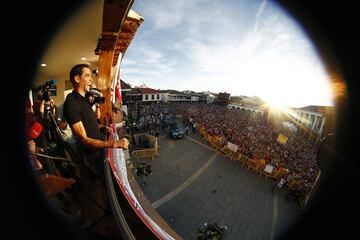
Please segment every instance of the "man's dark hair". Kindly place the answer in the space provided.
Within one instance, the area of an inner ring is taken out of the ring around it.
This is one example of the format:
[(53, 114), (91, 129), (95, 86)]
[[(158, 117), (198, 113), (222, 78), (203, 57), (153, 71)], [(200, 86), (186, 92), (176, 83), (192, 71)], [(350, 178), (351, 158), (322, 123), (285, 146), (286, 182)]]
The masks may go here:
[(71, 69), (70, 74), (70, 81), (71, 81), (73, 86), (75, 87), (75, 76), (81, 76), (83, 72), (83, 68), (89, 68), (91, 67), (87, 64), (78, 64), (76, 65)]

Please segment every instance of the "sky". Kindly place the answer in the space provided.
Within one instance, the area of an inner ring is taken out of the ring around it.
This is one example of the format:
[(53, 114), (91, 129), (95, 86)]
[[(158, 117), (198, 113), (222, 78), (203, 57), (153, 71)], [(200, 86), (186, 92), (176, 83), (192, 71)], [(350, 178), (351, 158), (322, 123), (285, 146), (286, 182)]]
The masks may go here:
[(151, 88), (157, 89), (192, 90), (197, 92), (208, 91), (216, 93), (221, 92), (231, 93), (231, 96), (257, 96), (266, 101), (291, 107), (300, 107), (308, 105), (333, 105), (329, 77), (314, 46), (298, 23), (278, 5), (271, 1), (249, 0), (178, 0), (174, 1), (164, 0), (136, 0), (131, 8), (144, 17), (144, 21), (139, 28), (126, 52), (122, 61), (122, 79), (133, 87), (145, 84)]

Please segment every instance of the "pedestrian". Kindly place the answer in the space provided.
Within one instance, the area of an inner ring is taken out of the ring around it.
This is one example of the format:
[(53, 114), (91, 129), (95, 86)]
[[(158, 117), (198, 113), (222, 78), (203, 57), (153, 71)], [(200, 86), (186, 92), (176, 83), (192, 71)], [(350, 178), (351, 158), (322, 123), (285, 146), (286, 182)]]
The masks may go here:
[(285, 184), (286, 180), (283, 178), (281, 178), (278, 183), (274, 186), (272, 190), (274, 193), (279, 191), (281, 187)]
[(196, 127), (197, 125), (195, 121), (194, 121), (192, 125), (193, 134), (194, 132), (195, 134)]

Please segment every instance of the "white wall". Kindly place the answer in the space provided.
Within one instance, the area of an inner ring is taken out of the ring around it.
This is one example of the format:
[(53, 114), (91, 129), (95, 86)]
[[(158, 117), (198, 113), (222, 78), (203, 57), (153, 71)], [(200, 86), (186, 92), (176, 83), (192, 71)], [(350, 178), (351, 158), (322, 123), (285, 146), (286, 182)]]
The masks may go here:
[(166, 93), (161, 93), (160, 96), (160, 100), (166, 102), (168, 101), (168, 95), (170, 94)]
[(199, 101), (199, 97), (195, 96), (191, 96), (191, 101), (194, 102), (194, 101), (197, 102)]
[(215, 98), (214, 96), (210, 95), (209, 94), (206, 98), (207, 103), (213, 103), (213, 102)]

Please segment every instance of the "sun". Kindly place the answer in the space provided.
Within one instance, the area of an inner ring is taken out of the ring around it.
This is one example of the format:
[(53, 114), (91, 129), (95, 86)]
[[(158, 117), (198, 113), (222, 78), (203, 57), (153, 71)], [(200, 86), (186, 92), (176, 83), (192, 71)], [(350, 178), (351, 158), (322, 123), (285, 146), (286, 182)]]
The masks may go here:
[(270, 98), (272, 99), (267, 99), (266, 101), (266, 105), (273, 110), (277, 110), (282, 111), (287, 108), (284, 103), (284, 101), (278, 98)]
[(264, 107), (268, 109), (269, 113), (269, 115), (278, 116), (286, 115), (287, 116), (290, 118), (294, 118), (297, 114), (296, 113), (292, 108), (285, 105), (283, 100), (282, 100), (278, 98), (274, 98), (271, 100), (266, 100), (264, 106)]

